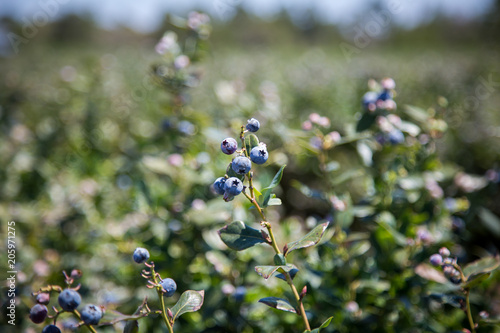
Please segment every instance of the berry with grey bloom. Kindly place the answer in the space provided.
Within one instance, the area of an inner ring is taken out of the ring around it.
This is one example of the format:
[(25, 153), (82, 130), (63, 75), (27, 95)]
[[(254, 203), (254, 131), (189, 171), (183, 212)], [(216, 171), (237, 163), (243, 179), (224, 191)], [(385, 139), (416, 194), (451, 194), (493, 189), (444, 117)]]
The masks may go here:
[(214, 190), (217, 194), (222, 195), (225, 193), (225, 184), (227, 179), (224, 177), (218, 177), (213, 184), (213, 186)]
[(81, 313), (81, 317), (85, 324), (88, 325), (97, 325), (102, 317), (102, 311), (100, 307), (91, 304), (87, 304), (82, 310)]
[(251, 132), (256, 132), (258, 131), (260, 127), (260, 123), (257, 119), (253, 118), (252, 118), (248, 120), (246, 127), (247, 130)]
[(133, 259), (136, 263), (140, 264), (145, 262), (149, 259), (150, 255), (148, 250), (147, 249), (138, 247), (139, 248), (136, 248), (133, 254)]
[(439, 266), (443, 263), (443, 259), (441, 255), (439, 254), (433, 254), (430, 258), (430, 263), (434, 266)]
[(80, 304), (81, 302), (81, 298), (80, 294), (76, 291), (72, 289), (64, 289), (60, 294), (58, 298), (58, 302), (62, 309), (66, 311), (72, 311), (76, 309)]
[(237, 141), (233, 138), (229, 137), (225, 139), (224, 139), (221, 144), (221, 149), (224, 154), (230, 155), (234, 153), (237, 150), (238, 146)]
[(251, 169), (251, 160), (244, 156), (239, 156), (235, 158), (234, 158), (232, 162), (232, 168), (237, 174), (244, 175), (248, 173)]
[(253, 148), (252, 149), (250, 153), (250, 157), (251, 161), (255, 163), (260, 165), (265, 163), (268, 159), (269, 155), (267, 151), (267, 149), (265, 145), (260, 145)]
[(165, 279), (160, 283), (165, 292), (166, 293), (164, 293), (166, 297), (170, 297), (174, 295), (175, 291), (177, 290), (177, 286), (174, 280), (170, 278), (166, 278), (168, 279)]

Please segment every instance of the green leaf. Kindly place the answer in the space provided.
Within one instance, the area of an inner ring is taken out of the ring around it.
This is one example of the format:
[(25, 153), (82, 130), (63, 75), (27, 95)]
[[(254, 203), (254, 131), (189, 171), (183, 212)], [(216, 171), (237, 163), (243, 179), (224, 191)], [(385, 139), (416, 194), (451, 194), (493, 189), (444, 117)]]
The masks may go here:
[(239, 251), (246, 249), (260, 243), (266, 243), (267, 241), (259, 230), (252, 228), (248, 226), (244, 223), (240, 221), (236, 221), (220, 229), (218, 232), (221, 239), (228, 247), (234, 250)]
[(254, 134), (249, 134), (245, 136), (245, 147), (249, 155), (252, 148), (259, 145), (259, 141), (258, 137)]
[(450, 295), (442, 294), (433, 294), (429, 295), (429, 297), (434, 300), (442, 304), (448, 304), (454, 307), (458, 308), (463, 309), (465, 305), (465, 298), (461, 296)]
[(472, 275), (476, 275), (482, 273), (487, 273), (492, 271), (498, 268), (500, 264), (500, 259), (497, 255), (496, 257), (486, 257), (473, 262), (464, 267), (463, 272), (467, 279)]
[(372, 113), (365, 112), (360, 119), (357, 124), (356, 129), (357, 132), (361, 132), (370, 128), (374, 123), (376, 119), (376, 116)]
[(282, 204), (282, 203), (281, 199), (277, 198), (271, 198), (268, 202), (268, 206), (277, 206)]
[(425, 123), (427, 123), (429, 118), (429, 114), (424, 110), (420, 108), (413, 106), (408, 105), (404, 107), (404, 111), (409, 117), (418, 122)]
[(295, 265), (291, 264), (286, 264), (288, 265), (278, 266), (257, 266), (256, 265), (255, 270), (258, 274), (266, 279), (267, 279), (273, 275), (276, 271), (283, 273), (289, 272), (295, 269), (297, 269)]
[(135, 321), (128, 321), (125, 326), (124, 329), (123, 333), (138, 333), (139, 331), (139, 325), (137, 320), (133, 320)]
[(181, 296), (176, 304), (170, 309), (173, 315), (172, 320), (175, 321), (175, 319), (185, 313), (190, 312), (194, 312), (200, 309), (203, 303), (204, 299), (204, 290), (198, 291), (190, 290), (186, 290)]
[(317, 333), (321, 332), (322, 329), (328, 327), (331, 322), (333, 318), (333, 317), (334, 316), (330, 317), (324, 322), (323, 323), (319, 328), (314, 329), (311, 331), (307, 330), (303, 332), (305, 333)]
[(329, 224), (329, 222), (326, 222), (317, 226), (307, 234), (303, 237), (298, 240), (291, 242), (286, 245), (286, 250), (284, 254), (285, 256), (289, 253), (295, 250), (312, 246), (316, 245), (321, 239), (325, 231)]
[(283, 172), (284, 169), (286, 165), (283, 165), (278, 172), (277, 172), (269, 186), (268, 186), (262, 190), (262, 196), (261, 207), (266, 207), (269, 205), (269, 201), (271, 198), (271, 193), (274, 188), (279, 184), (282, 178)]
[(270, 307), (280, 310), (288, 312), (297, 313), (295, 309), (287, 300), (275, 297), (267, 297), (259, 300), (259, 302), (260, 302), (269, 306)]
[(497, 217), (494, 213), (489, 210), (485, 208), (480, 208), (478, 214), (480, 220), (487, 229), (495, 235), (495, 236), (500, 237), (500, 218)]
[(474, 287), (482, 282), (488, 278), (491, 274), (491, 272), (486, 272), (488, 273), (480, 273), (475, 275), (471, 275), (467, 280), (468, 281), (464, 284), (463, 288), (470, 288)]
[[(293, 280), (296, 275), (299, 271), (299, 269), (295, 268), (293, 268), (288, 272), (292, 280)], [(287, 280), (284, 274), (280, 273), (276, 274), (275, 273), (274, 277), (278, 278), (286, 282)]]
[(436, 270), (435, 268), (427, 264), (420, 264), (415, 267), (415, 273), (421, 277), (427, 280), (433, 281), (444, 284), (448, 283), (448, 280), (441, 271)]

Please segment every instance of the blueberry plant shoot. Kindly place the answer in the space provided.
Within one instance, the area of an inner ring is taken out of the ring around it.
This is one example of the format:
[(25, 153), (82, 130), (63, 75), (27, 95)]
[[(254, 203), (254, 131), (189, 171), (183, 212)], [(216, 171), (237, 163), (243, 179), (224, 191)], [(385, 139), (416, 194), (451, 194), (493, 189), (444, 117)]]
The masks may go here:
[(216, 193), (223, 196), (223, 201), (230, 202), (240, 195), (251, 202), (256, 212), (256, 216), (260, 221), (260, 230), (254, 228), (242, 221), (235, 221), (219, 230), (220, 239), (230, 248), (237, 251), (246, 250), (258, 244), (266, 244), (274, 254), (274, 263), (265, 263), (255, 267), (255, 272), (265, 279), (280, 279), (289, 285), (294, 297), (290, 300), (274, 296), (261, 298), (259, 302), (278, 310), (294, 313), (302, 317), (304, 332), (318, 332), (329, 325), (331, 317), (325, 320), (320, 327), (312, 330), (304, 305), (307, 292), (307, 286), (297, 287), (294, 283), (294, 278), (300, 270), (295, 264), (287, 263), (287, 257), (292, 251), (316, 245), (321, 239), (329, 223), (324, 223), (317, 226), (306, 235), (299, 239), (285, 244), (279, 244), (274, 235), (273, 228), (279, 228), (279, 221), (268, 221), (265, 212), (268, 206), (281, 205), (281, 201), (272, 191), (281, 181), (285, 165), (281, 167), (269, 185), (260, 189), (254, 188), (254, 178), (258, 174), (256, 166), (265, 164), (269, 157), (267, 146), (264, 142), (261, 142), (255, 133), (260, 129), (260, 122), (254, 118), (250, 118), (246, 125), (242, 125), (239, 134), (240, 145), (238, 145), (237, 140), (231, 137), (223, 140), (221, 144), (221, 151), (225, 154), (234, 156), (232, 160), (228, 165), (225, 175), (216, 179), (213, 186)]
[[(144, 248), (137, 248), (131, 256), (134, 262), (145, 266), (140, 275), (146, 280), (146, 287), (156, 291), (159, 303), (159, 310), (151, 309), (146, 296), (134, 314), (127, 315), (114, 311), (104, 318), (105, 307), (92, 304), (81, 305), (82, 299), (79, 293), (80, 284), (73, 287), (74, 282), (81, 277), (82, 272), (74, 269), (69, 277), (64, 271), (66, 285), (65, 289), (58, 285), (48, 285), (33, 294), (37, 303), (30, 309), (30, 318), (33, 323), (40, 324), (49, 321), (53, 323), (43, 327), (43, 332), (61, 332), (56, 324), (60, 316), (67, 313), (73, 316), (76, 320), (71, 326), (72, 331), (85, 326), (90, 332), (98, 332), (98, 327), (115, 325), (120, 322), (124, 322), (124, 333), (138, 332), (139, 326), (139, 320), (150, 316), (161, 317), (169, 333), (173, 333), (176, 319), (184, 313), (198, 311), (204, 302), (204, 291), (187, 290), (181, 294), (176, 304), (167, 308), (166, 301), (174, 296), (177, 290), (177, 285), (171, 277), (163, 279), (159, 273), (155, 271), (155, 262), (148, 262), (150, 255), (148, 250)], [(49, 314), (47, 307), (53, 294), (58, 294), (57, 302), (60, 307), (52, 306), (53, 314)]]

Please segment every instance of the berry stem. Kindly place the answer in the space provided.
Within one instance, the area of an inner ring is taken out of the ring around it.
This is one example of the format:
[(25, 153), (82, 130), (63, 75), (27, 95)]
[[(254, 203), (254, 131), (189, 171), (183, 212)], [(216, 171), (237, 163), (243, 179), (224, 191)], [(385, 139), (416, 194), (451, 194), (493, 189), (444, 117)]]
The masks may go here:
[(278, 246), (270, 223), (266, 221), (262, 221), (261, 224), (267, 228), (269, 235), (271, 239), (271, 244), (276, 254), (281, 254), (281, 252)]
[(303, 320), (306, 328), (306, 330), (310, 331), (311, 330), (310, 326), (304, 307), (300, 296), (297, 290), (289, 273), (290, 272), (285, 272), (284, 276), (285, 275), (287, 282), (292, 290), (298, 305), (298, 309)]
[(475, 330), (475, 325), (472, 317), (470, 303), (469, 297), (470, 293), (470, 289), (468, 288), (465, 289), (466, 301), (466, 311), (469, 323), (471, 327), (471, 332), (473, 333), (477, 332)]
[(171, 324), (167, 313), (165, 304), (163, 296), (162, 288), (160, 284), (160, 281), (158, 281), (157, 274), (155, 270), (154, 262), (147, 266), (149, 266), (151, 270), (151, 276), (153, 280), (153, 284), (156, 285), (156, 288), (161, 307), (161, 315), (167, 327), (169, 333), (174, 333), (173, 326), (172, 328), (173, 322)]
[(263, 221), (267, 220), (266, 219), (265, 215), (262, 209), (258, 203), (255, 199), (255, 197), (252, 197), (248, 195), (244, 190), (243, 193), (248, 200), (252, 203), (259, 213)]

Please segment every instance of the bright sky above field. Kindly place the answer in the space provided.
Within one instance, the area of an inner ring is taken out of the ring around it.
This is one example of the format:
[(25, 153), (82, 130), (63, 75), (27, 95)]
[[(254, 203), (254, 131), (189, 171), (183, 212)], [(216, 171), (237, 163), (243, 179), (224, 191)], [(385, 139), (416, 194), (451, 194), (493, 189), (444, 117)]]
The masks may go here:
[[(125, 25), (142, 32), (148, 32), (157, 28), (167, 12), (181, 14), (194, 9), (204, 10), (216, 19), (225, 20), (229, 19), (234, 15), (235, 7), (240, 6), (249, 12), (270, 19), (284, 8), (298, 24), (305, 11), (309, 11), (318, 21), (342, 25), (354, 24), (370, 5), (378, 0), (230, 0), (189, 0), (177, 1), (155, 0), (8, 0), (0, 0), (0, 17), (5, 16), (14, 17), (18, 19), (26, 18), (32, 21), (32, 17), (50, 3), (58, 4), (51, 18), (55, 18), (64, 13), (90, 13), (104, 28), (112, 28), (119, 25)], [(379, 0), (385, 6), (398, 6), (398, 10), (390, 15), (391, 22), (408, 28), (427, 22), (439, 14), (459, 20), (469, 20), (485, 14), (492, 8), (495, 0)]]

